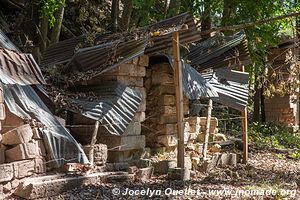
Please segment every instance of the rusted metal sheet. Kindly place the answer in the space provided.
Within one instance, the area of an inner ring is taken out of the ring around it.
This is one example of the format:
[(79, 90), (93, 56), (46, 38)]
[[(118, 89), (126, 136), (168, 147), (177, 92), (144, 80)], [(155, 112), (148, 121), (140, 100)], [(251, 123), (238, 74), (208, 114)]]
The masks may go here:
[(1, 70), (0, 80), (5, 84), (17, 84), (21, 85), (40, 84), (45, 84), (45, 81), (39, 67), (35, 61), (31, 54), (17, 53), (17, 52), (6, 49), (0, 48), (0, 72)]
[(221, 68), (226, 66), (231, 67), (239, 66), (249, 64), (251, 63), (250, 56), (248, 49), (246, 40), (246, 36), (244, 32), (240, 32), (232, 36), (226, 36), (218, 35), (210, 38), (202, 42), (191, 48), (189, 52), (183, 57), (187, 60), (191, 61), (191, 64), (199, 71), (211, 68), (214, 69)]
[(71, 135), (65, 127), (63, 127), (39, 97), (30, 85), (23, 86), (16, 84), (0, 84), (4, 91), (5, 103), (10, 111), (21, 118), (34, 119), (46, 126), (39, 129), (43, 134), (44, 141), (48, 148), (46, 149), (51, 152), (46, 152), (50, 155), (50, 159), (47, 163), (55, 167), (62, 165), (67, 162), (77, 162), (88, 163), (88, 160), (82, 149), (76, 141)]
[(201, 73), (204, 78), (209, 82), (218, 94), (219, 97), (213, 98), (213, 100), (226, 106), (242, 111), (244, 110), (248, 103), (249, 87), (248, 89), (249, 74), (245, 72), (235, 71), (228, 68), (220, 68), (210, 72)]
[[(182, 75), (183, 89), (184, 95), (191, 100), (195, 100), (200, 98), (203, 97), (213, 98), (214, 97), (218, 97), (218, 93), (214, 90), (213, 86), (205, 79), (192, 67), (183, 60), (182, 61), (182, 69), (183, 77)], [(171, 56), (163, 55), (156, 55), (150, 57), (150, 65), (166, 62), (170, 64), (170, 67), (174, 68), (173, 67), (172, 57)]]
[(92, 76), (96, 76), (109, 70), (112, 68), (143, 54), (148, 41), (147, 37), (142, 39), (127, 41), (125, 42), (121, 40), (103, 44), (81, 49), (76, 53), (66, 67), (65, 72), (85, 72), (90, 70), (94, 70)]
[[(99, 35), (95, 38), (93, 47), (80, 49), (81, 43), (85, 44), (86, 36), (81, 36), (60, 42), (49, 47), (43, 56), (42, 66), (50, 66), (56, 64), (68, 63), (70, 61), (80, 57), (85, 50), (86, 56), (88, 53), (94, 53), (93, 58), (96, 57), (97, 51), (104, 46), (107, 48), (101, 49), (99, 55), (103, 57), (103, 53), (108, 53), (115, 49), (113, 48), (109, 48), (110, 44), (115, 43), (119, 43), (120, 46), (124, 46), (124, 52), (129, 51), (133, 51), (132, 46), (139, 46), (140, 40), (146, 40), (147, 45), (145, 48), (145, 53), (150, 54), (170, 48), (172, 43), (172, 32), (176, 31), (180, 31), (180, 43), (183, 44), (197, 41), (201, 38), (194, 21), (193, 17), (187, 13), (182, 14), (153, 24), (149, 26), (137, 29), (130, 33), (108, 33)], [(152, 32), (157, 32), (158, 34), (154, 37)], [(128, 46), (128, 41), (131, 41), (131, 46)], [(104, 52), (105, 49), (108, 52)], [(186, 27), (182, 25), (187, 25)]]
[[(89, 100), (85, 98), (73, 99), (72, 101), (80, 106), (82, 109), (81, 111), (77, 110), (70, 110), (76, 113), (80, 114), (86, 117), (100, 122), (100, 129), (102, 134), (122, 135), (125, 131), (129, 124), (132, 122), (133, 118), (139, 107), (141, 102), (141, 94), (134, 90), (128, 87), (122, 85), (116, 82), (107, 82), (97, 86), (86, 86), (83, 90), (81, 87), (81, 91), (86, 91), (95, 93), (99, 98), (96, 100)], [(74, 127), (75, 128), (71, 128), (75, 133), (78, 128)]]
[(15, 50), (13, 51), (19, 52), (19, 50), (10, 39), (6, 36), (4, 32), (0, 29), (0, 47), (11, 50)]

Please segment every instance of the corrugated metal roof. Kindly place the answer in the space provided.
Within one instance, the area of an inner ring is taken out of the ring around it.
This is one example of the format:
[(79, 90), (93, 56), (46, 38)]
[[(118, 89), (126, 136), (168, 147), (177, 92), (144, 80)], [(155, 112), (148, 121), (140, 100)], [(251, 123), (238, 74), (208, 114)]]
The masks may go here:
[(78, 71), (81, 72), (85, 72), (90, 70), (94, 70), (92, 76), (98, 75), (113, 68), (114, 67), (141, 55), (143, 54), (148, 41), (147, 37), (142, 39), (127, 41), (126, 42), (122, 41), (116, 41), (95, 46), (81, 49), (76, 53), (68, 64), (66, 68), (65, 72), (74, 72)]
[(141, 102), (141, 94), (130, 88), (115, 82), (109, 82), (98, 85), (100, 86), (87, 87), (85, 91), (93, 91), (99, 98), (95, 100), (90, 101), (86, 99), (73, 99), (72, 101), (77, 104), (82, 108), (82, 111), (74, 110), (72, 111), (81, 114), (91, 119), (99, 121), (102, 127), (106, 129), (107, 133), (114, 135), (122, 135), (126, 129), (128, 125), (132, 122), (133, 118), (139, 107)]
[(218, 93), (219, 97), (212, 99), (215, 101), (229, 107), (242, 111), (244, 110), (248, 103), (248, 96), (249, 90), (248, 88), (249, 74), (245, 72), (236, 71), (225, 68), (221, 68), (211, 72), (201, 73), (204, 78), (210, 83), (217, 93)]
[(190, 60), (192, 65), (196, 67), (198, 71), (200, 71), (211, 68), (215, 69), (220, 68), (226, 66), (235, 67), (233, 66), (243, 65), (251, 63), (250, 56), (249, 52), (247, 47), (246, 36), (244, 32), (240, 32), (232, 36), (217, 35), (206, 40), (202, 42), (191, 48), (189, 52), (184, 56), (185, 59)]
[(35, 119), (45, 125), (45, 128), (40, 128), (43, 134), (43, 138), (45, 143), (50, 150), (51, 148), (51, 152), (47, 152), (53, 161), (49, 161), (49, 164), (55, 166), (59, 166), (67, 162), (79, 162), (88, 163), (88, 160), (82, 149), (71, 135), (58, 121), (51, 113), (47, 107), (42, 101), (36, 93), (31, 86), (21, 86), (16, 84), (12, 85), (8, 84), (1, 84), (5, 94), (5, 103), (10, 111), (11, 112), (20, 117), (23, 118)]
[[(196, 27), (193, 17), (187, 13), (182, 14), (153, 24), (149, 26), (137, 29), (131, 33), (106, 33), (102, 35), (97, 36), (94, 42), (96, 45), (95, 49), (101, 47), (101, 45), (108, 46), (113, 43), (118, 42), (125, 47), (128, 40), (134, 42), (133, 38), (140, 38), (134, 40), (138, 43), (144, 38), (148, 38), (147, 44), (151, 44), (146, 47), (145, 53), (150, 54), (164, 50), (170, 48), (172, 44), (172, 32), (180, 30), (180, 42), (182, 44), (189, 43), (197, 41), (201, 38), (199, 32)], [(73, 57), (79, 44), (85, 42), (86, 36), (83, 35), (78, 37), (69, 39), (50, 46), (43, 55), (42, 66), (50, 66), (56, 64), (66, 63), (70, 61)], [(160, 36), (156, 36), (150, 37), (151, 34), (156, 31), (160, 31)], [(181, 29), (184, 24), (188, 25), (188, 30), (181, 30)], [(130, 51), (133, 49), (127, 48), (124, 50)], [(108, 47), (106, 51), (111, 51)]]
[(22, 85), (35, 84), (45, 84), (45, 81), (43, 77), (39, 67), (35, 61), (31, 54), (27, 54), (19, 53), (6, 49), (0, 48), (0, 69), (1, 73), (0, 77), (0, 81), (4, 83), (5, 84), (18, 84)]
[[(218, 94), (206, 79), (205, 79), (192, 67), (183, 60), (182, 61), (182, 73), (183, 91), (185, 96), (192, 100), (198, 99), (202, 97), (207, 97), (211, 98), (214, 97), (218, 97)], [(168, 62), (173, 69), (173, 63), (172, 58), (171, 56), (163, 55), (157, 55), (155, 56), (150, 57), (150, 63), (157, 64), (157, 63)]]
[(0, 47), (7, 49), (17, 51), (15, 52), (19, 52), (19, 50), (10, 39), (6, 36), (4, 32), (0, 29)]

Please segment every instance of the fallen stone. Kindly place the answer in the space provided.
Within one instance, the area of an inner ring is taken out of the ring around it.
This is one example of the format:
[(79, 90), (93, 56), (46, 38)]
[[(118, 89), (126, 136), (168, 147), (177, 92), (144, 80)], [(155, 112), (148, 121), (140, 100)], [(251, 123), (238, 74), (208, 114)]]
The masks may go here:
[(219, 144), (215, 144), (211, 147), (210, 147), (208, 151), (212, 153), (216, 153), (221, 151), (221, 146)]
[(218, 166), (223, 167), (229, 165), (236, 166), (237, 164), (237, 154), (233, 153), (226, 153), (220, 154), (222, 153), (216, 153), (218, 154), (214, 154), (212, 158), (212, 163), (214, 166)]
[(14, 178), (20, 179), (25, 177), (30, 176), (35, 172), (35, 164), (34, 160), (23, 160), (25, 161), (21, 161), (13, 162), (14, 174)]
[(136, 177), (135, 175), (136, 180), (138, 180), (144, 182), (145, 182), (151, 179), (152, 175), (153, 175), (154, 169), (153, 167), (149, 167), (145, 168), (142, 168), (138, 169), (137, 173), (136, 171)]
[(168, 178), (172, 180), (181, 180), (185, 181), (190, 180), (190, 170), (186, 168), (179, 168), (175, 167), (177, 168), (170, 168), (170, 169), (168, 173)]
[(8, 193), (11, 192), (12, 188), (11, 182), (7, 182), (7, 183), (3, 185), (3, 191), (4, 193)]
[(0, 183), (10, 181), (13, 179), (14, 175), (14, 171), (13, 164), (11, 163), (7, 164), (0, 164)]
[(15, 128), (10, 131), (7, 132), (3, 134), (2, 141), (3, 144), (8, 145), (15, 145), (29, 142), (32, 138), (33, 134), (32, 130), (29, 124), (26, 124), (19, 127)]
[[(107, 145), (105, 144), (95, 144), (94, 147), (94, 163), (97, 165), (102, 165), (106, 163), (108, 155)], [(83, 149), (86, 155), (90, 155), (89, 154), (91, 147), (90, 145), (87, 145), (83, 146)]]
[(37, 149), (37, 145), (35, 143), (31, 142), (32, 143), (27, 143), (19, 144), (16, 146), (12, 148), (5, 151), (6, 162), (10, 162), (22, 160), (31, 159), (36, 158), (34, 157), (39, 156), (39, 153)]
[(177, 140), (177, 136), (175, 135), (160, 135), (162, 136), (157, 136), (157, 143), (162, 146), (168, 147), (172, 147), (176, 146), (178, 142)]
[(216, 141), (226, 141), (227, 140), (225, 134), (217, 133), (213, 135), (213, 140)]
[(125, 136), (100, 136), (99, 141), (101, 141), (101, 143), (106, 144), (109, 149), (113, 149), (121, 151), (137, 149), (140, 149), (145, 147), (145, 135), (127, 135)]
[(116, 173), (111, 175), (106, 176), (104, 182), (109, 183), (117, 183), (126, 182), (130, 182), (134, 181), (134, 174), (129, 174), (125, 172)]
[(193, 169), (192, 168), (192, 161), (190, 157), (191, 156), (185, 156), (184, 159), (184, 167), (189, 170)]
[(154, 173), (159, 174), (167, 174), (170, 168), (174, 168), (177, 167), (177, 163), (176, 160), (164, 160), (157, 162), (153, 163), (154, 171)]
[(138, 167), (136, 166), (132, 166), (128, 168), (128, 173), (130, 174), (134, 174), (138, 171)]
[(207, 160), (203, 161), (199, 161), (201, 162), (198, 164), (198, 169), (196, 169), (200, 172), (202, 172), (206, 173), (210, 171), (212, 168), (213, 170), (214, 165), (211, 160)]
[(14, 195), (26, 199), (33, 199), (49, 197), (58, 195), (64, 192), (78, 187), (82, 185), (95, 184), (100, 182), (105, 179), (108, 173), (103, 173), (95, 173), (91, 174), (72, 177), (57, 176), (57, 175), (33, 178), (29, 178), (20, 183), (16, 190), (14, 191)]

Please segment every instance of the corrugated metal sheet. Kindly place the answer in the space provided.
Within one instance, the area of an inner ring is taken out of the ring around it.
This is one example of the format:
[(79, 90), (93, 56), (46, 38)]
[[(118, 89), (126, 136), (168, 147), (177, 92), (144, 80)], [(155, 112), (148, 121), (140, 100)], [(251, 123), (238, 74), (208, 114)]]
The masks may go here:
[[(158, 22), (146, 27), (140, 28), (136, 30), (131, 33), (106, 33), (102, 35), (97, 36), (94, 42), (97, 46), (94, 48), (100, 48), (97, 45), (102, 45), (107, 46), (118, 41), (120, 45), (124, 45), (125, 49), (127, 41), (134, 41), (133, 38), (139, 38), (141, 39), (135, 40), (138, 44), (144, 38), (148, 38), (147, 44), (151, 44), (146, 47), (145, 53), (150, 54), (164, 50), (170, 48), (172, 44), (172, 32), (180, 30), (180, 42), (182, 44), (198, 41), (201, 37), (199, 32), (196, 27), (193, 17), (187, 13), (183, 13), (183, 14)], [(66, 63), (70, 61), (73, 57), (79, 44), (85, 42), (87, 36), (83, 36), (78, 37), (69, 39), (50, 46), (43, 55), (42, 66), (50, 66), (56, 64)], [(160, 31), (161, 35), (156, 37), (150, 37), (151, 33), (156, 31)], [(188, 25), (188, 30), (181, 30), (181, 29), (184, 24)], [(126, 48), (127, 51), (131, 51), (131, 48)], [(112, 50), (106, 49), (110, 52)]]
[(215, 101), (229, 107), (242, 111), (244, 110), (248, 103), (248, 96), (249, 90), (248, 88), (249, 74), (245, 72), (236, 71), (225, 68), (220, 68), (213, 72), (207, 73), (201, 73), (204, 78), (210, 83), (217, 93), (218, 93), (219, 97), (212, 99)]
[(31, 54), (29, 54), (17, 53), (17, 52), (1, 48), (0, 49), (0, 72), (1, 70), (0, 80), (5, 84), (18, 84), (22, 85), (35, 84), (45, 84), (45, 81), (43, 77), (39, 67), (35, 61)]
[(20, 117), (23, 118), (35, 119), (45, 125), (45, 128), (40, 128), (43, 134), (43, 138), (45, 143), (50, 150), (51, 148), (51, 152), (47, 152), (51, 157), (52, 161), (49, 162), (50, 165), (55, 166), (59, 166), (67, 162), (77, 162), (88, 163), (88, 159), (81, 148), (76, 141), (70, 134), (58, 121), (51, 113), (45, 104), (41, 100), (32, 88), (31, 86), (25, 86), (5, 84), (1, 84), (5, 94), (5, 103), (10, 111), (11, 112)]
[(99, 98), (95, 100), (90, 101), (86, 99), (77, 99), (71, 100), (82, 108), (81, 112), (74, 110), (72, 111), (81, 114), (91, 119), (99, 121), (101, 125), (105, 130), (105, 132), (114, 135), (122, 135), (126, 129), (128, 125), (132, 122), (133, 118), (139, 107), (141, 102), (141, 94), (134, 90), (128, 87), (122, 85), (116, 82), (108, 82), (102, 84), (98, 86), (90, 87), (90, 86), (86, 88), (86, 91), (93, 91)]
[(19, 50), (11, 41), (0, 28), (0, 47), (7, 49), (17, 51), (15, 52), (19, 52)]
[[(157, 37), (151, 37), (150, 42), (151, 45), (148, 46), (145, 51), (146, 54), (151, 54), (159, 52), (167, 49), (172, 47), (172, 32), (180, 30), (179, 39), (180, 37), (180, 44), (183, 44), (195, 42), (200, 40), (201, 38), (200, 32), (197, 29), (194, 19), (191, 15), (187, 13), (182, 14), (166, 20), (161, 21), (151, 25), (149, 28), (152, 32), (159, 30), (162, 34), (161, 36)], [(181, 29), (183, 25), (187, 25), (189, 29), (183, 30), (185, 29), (181, 30)], [(169, 31), (164, 31), (164, 30), (168, 30)]]
[(196, 67), (198, 71), (200, 71), (211, 68), (215, 69), (220, 68), (226, 66), (235, 67), (233, 66), (243, 65), (251, 63), (250, 56), (247, 46), (246, 37), (244, 32), (240, 32), (232, 36), (226, 36), (218, 35), (210, 38), (198, 44), (194, 47), (192, 47), (190, 51), (184, 57), (185, 59), (190, 60), (192, 65)]
[[(198, 99), (202, 97), (207, 97), (211, 98), (214, 97), (218, 97), (218, 94), (206, 79), (205, 79), (192, 67), (183, 60), (182, 61), (182, 73), (183, 91), (185, 96), (192, 100)], [(155, 64), (161, 63), (164, 62), (168, 62), (173, 69), (173, 63), (172, 58), (171, 56), (161, 55), (158, 55), (150, 57), (150, 63)]]
[(95, 70), (92, 76), (98, 75), (113, 68), (114, 67), (119, 65), (143, 54), (146, 46), (148, 42), (148, 38), (143, 38), (145, 39), (134, 40), (123, 42), (125, 41), (116, 41), (95, 46), (87, 48), (81, 49), (76, 53), (68, 64), (65, 72), (76, 72), (74, 71), (85, 72), (91, 70)]

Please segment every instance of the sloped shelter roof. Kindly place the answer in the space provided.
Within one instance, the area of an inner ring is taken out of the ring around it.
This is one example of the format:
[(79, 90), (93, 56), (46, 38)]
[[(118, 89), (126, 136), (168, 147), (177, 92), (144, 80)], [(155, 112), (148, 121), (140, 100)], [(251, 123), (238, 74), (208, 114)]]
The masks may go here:
[(206, 69), (215, 69), (225, 67), (234, 67), (242, 65), (251, 64), (250, 56), (247, 45), (246, 37), (245, 33), (242, 31), (231, 36), (217, 35), (207, 39), (199, 43), (195, 46), (190, 48), (190, 50), (184, 57), (185, 60), (189, 60), (193, 66), (198, 70), (196, 71), (202, 71)]
[(35, 61), (31, 54), (18, 53), (14, 51), (2, 48), (0, 48), (0, 70), (1, 74), (0, 77), (0, 81), (5, 84), (17, 84), (21, 85), (40, 84), (45, 84), (45, 81), (43, 77), (39, 67)]
[(248, 103), (249, 87), (248, 89), (249, 73), (245, 72), (235, 71), (228, 68), (220, 68), (210, 72), (202, 73), (201, 74), (212, 86), (217, 93), (218, 93), (218, 97), (212, 99), (217, 102), (229, 107), (237, 110), (244, 111), (244, 110)]
[[(85, 90), (89, 92), (92, 91), (99, 97), (95, 100), (90, 100), (86, 98), (71, 99), (74, 103), (79, 105), (82, 109), (82, 111), (69, 109), (74, 112), (82, 115), (94, 120), (99, 121), (101, 126), (104, 128), (105, 132), (114, 135), (122, 135), (133, 118), (139, 107), (141, 102), (141, 94), (130, 88), (122, 85), (116, 82), (107, 82), (100, 85), (91, 87), (92, 86), (85, 87)], [(81, 89), (81, 91), (85, 91)]]

